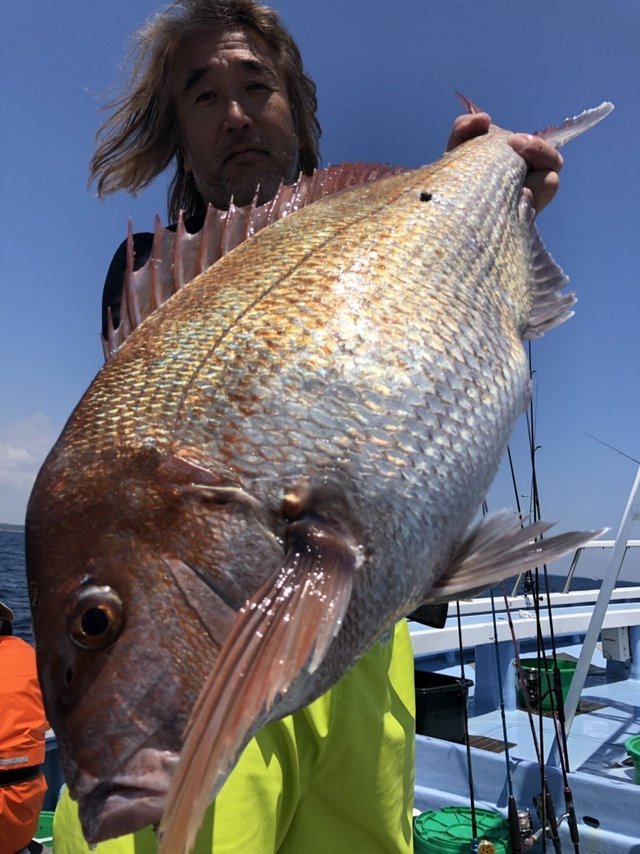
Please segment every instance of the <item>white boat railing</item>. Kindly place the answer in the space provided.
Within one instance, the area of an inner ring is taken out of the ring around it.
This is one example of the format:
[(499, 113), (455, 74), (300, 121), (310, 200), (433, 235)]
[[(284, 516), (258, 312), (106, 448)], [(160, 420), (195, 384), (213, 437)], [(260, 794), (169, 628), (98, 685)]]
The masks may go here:
[[(463, 648), (468, 649), (491, 643), (512, 640), (511, 627), (504, 612), (497, 615), (495, 630), (490, 610), (462, 617)], [(444, 628), (434, 629), (414, 624), (411, 628), (411, 638), (414, 656), (419, 657), (459, 650), (459, 636), (456, 616), (449, 618)], [(577, 604), (565, 605), (560, 608), (553, 606), (552, 616), (553, 632), (556, 637), (585, 635), (592, 621), (594, 610), (584, 601)], [(545, 606), (541, 606), (538, 622), (533, 608), (523, 608), (510, 612), (514, 635), (518, 641), (535, 639), (539, 632), (548, 637), (551, 633), (551, 621)], [(613, 603), (607, 610), (599, 629), (608, 629), (640, 626), (640, 588), (627, 588), (635, 594), (628, 601)], [(595, 595), (590, 601), (595, 601)]]
[[(619, 586), (618, 579), (623, 560), (630, 550), (640, 548), (640, 541), (629, 539), (632, 523), (639, 518), (640, 466), (615, 540), (594, 541), (581, 549), (580, 554), (595, 549), (610, 551), (608, 567), (599, 589), (544, 594), (532, 595), (483, 597), (457, 603), (451, 608), (444, 629), (435, 629), (412, 623), (410, 627), (414, 654), (417, 659), (442, 655), (454, 665), (460, 654), (460, 635), (464, 650), (473, 649), (476, 676), (475, 711), (480, 714), (497, 708), (502, 701), (509, 709), (515, 705), (514, 644), (546, 638), (545, 651), (550, 652), (551, 636), (565, 645), (580, 645), (580, 654), (564, 706), (567, 734), (571, 727), (592, 661), (598, 639), (603, 631), (603, 653), (607, 661), (607, 674), (623, 674), (622, 678), (640, 680), (640, 586)], [(550, 754), (551, 763), (559, 761), (556, 741)], [(504, 687), (502, 697), (495, 686), (501, 682)], [(580, 557), (578, 553), (571, 565), (573, 571)], [(428, 669), (428, 663), (423, 660), (417, 667)], [(495, 667), (500, 669), (500, 680), (496, 680)], [(458, 606), (462, 631), (458, 627)]]
[[(443, 629), (434, 629), (414, 624), (410, 629), (415, 657), (425, 656), (458, 650), (460, 641), (457, 622), (457, 611), (459, 607), (462, 624), (462, 643), (464, 648), (472, 648), (484, 644), (509, 640), (512, 636), (506, 612), (510, 615), (516, 640), (535, 638), (540, 631), (548, 637), (552, 625), (554, 635), (585, 635), (584, 662), (577, 670), (573, 681), (579, 698), (598, 637), (602, 629), (640, 626), (640, 586), (616, 587), (624, 558), (631, 551), (640, 548), (640, 540), (629, 538), (632, 522), (639, 518), (640, 466), (615, 540), (592, 540), (575, 551), (562, 593), (538, 593), (536, 602), (535, 594), (486, 596), (460, 601), (448, 611), (450, 615)], [(581, 555), (595, 550), (611, 552), (607, 570), (600, 587), (587, 590), (569, 590)], [(497, 633), (492, 614), (495, 609)], [(540, 625), (536, 622), (536, 611), (539, 615)]]
[[(595, 604), (599, 595), (599, 588), (572, 591), (568, 593), (560, 592), (538, 595), (538, 607), (542, 610), (550, 605), (555, 610), (565, 607), (580, 605)], [(509, 596), (505, 599), (502, 595), (494, 596), (494, 605), (496, 612), (500, 613), (508, 611), (535, 610), (535, 597), (531, 594), (523, 594), (516, 596)], [(459, 601), (461, 616), (492, 613), (492, 602), (490, 597), (478, 597), (470, 600), (463, 600)], [(640, 601), (640, 585), (615, 588), (610, 598), (612, 602), (623, 601)]]
[[(576, 573), (579, 561), (582, 555), (587, 551), (613, 549), (617, 540), (591, 540), (582, 547), (576, 550), (571, 563), (567, 576), (563, 592), (565, 593), (569, 592), (574, 577)], [(630, 550), (640, 547), (640, 540), (634, 539), (629, 539), (624, 549), (620, 563), (620, 569), (622, 566), (625, 558)]]
[[(564, 706), (565, 723), (566, 733), (570, 731), (579, 703), (597, 641), (610, 609), (610, 599), (617, 582), (625, 555), (633, 522), (640, 519), (640, 510), (637, 499), (640, 495), (640, 466), (639, 466), (621, 521), (609, 563), (583, 644), (578, 662)], [(549, 756), (553, 763), (559, 764), (559, 747), (557, 738)]]

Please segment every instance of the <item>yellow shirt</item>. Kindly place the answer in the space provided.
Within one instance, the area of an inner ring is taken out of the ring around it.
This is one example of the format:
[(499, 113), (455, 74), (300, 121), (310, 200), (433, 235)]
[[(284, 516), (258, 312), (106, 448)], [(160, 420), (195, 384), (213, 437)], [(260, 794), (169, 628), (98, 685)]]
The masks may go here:
[[(206, 815), (194, 849), (194, 854), (301, 854), (360, 854), (409, 854), (413, 851), (412, 826), (414, 771), (414, 691), (413, 658), (406, 620), (399, 622), (389, 640), (378, 642), (331, 690), (302, 710), (264, 727), (249, 744)], [(90, 854), (77, 818), (77, 807), (65, 791), (55, 812), (54, 833), (55, 854)], [(157, 854), (154, 831), (147, 827), (138, 833), (96, 845), (94, 854)]]

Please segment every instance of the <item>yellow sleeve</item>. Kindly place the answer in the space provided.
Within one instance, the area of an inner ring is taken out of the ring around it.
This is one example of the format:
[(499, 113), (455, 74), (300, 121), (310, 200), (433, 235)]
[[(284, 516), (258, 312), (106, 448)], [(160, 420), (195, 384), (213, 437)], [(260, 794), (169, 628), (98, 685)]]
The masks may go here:
[(155, 834), (151, 828), (146, 828), (138, 833), (124, 836), (101, 843), (92, 848), (86, 841), (83, 835), (78, 815), (78, 804), (71, 799), (66, 785), (62, 791), (54, 812), (53, 825), (53, 840), (55, 854), (157, 854), (157, 844)]
[[(396, 854), (409, 854), (413, 851), (412, 818), (414, 788), (415, 704), (413, 656), (407, 623), (403, 619), (388, 638), (377, 643), (329, 692), (298, 712), (268, 725), (250, 742), (207, 815), (201, 834), (209, 830), (214, 854), (328, 854), (352, 854), (363, 851), (387, 851)], [(197, 854), (212, 854), (208, 843), (196, 848)]]
[[(268, 724), (252, 739), (212, 805), (208, 808), (193, 854), (321, 854), (351, 854), (362, 851), (392, 851), (396, 854), (410, 854), (412, 849), (413, 764), (415, 711), (412, 650), (406, 621), (401, 621), (389, 638), (376, 644), (332, 689), (310, 705), (285, 718)], [(64, 792), (54, 818), (55, 854), (91, 854), (81, 834), (76, 806)], [(94, 850), (99, 854), (157, 854), (154, 832), (147, 828), (139, 833), (100, 844)]]

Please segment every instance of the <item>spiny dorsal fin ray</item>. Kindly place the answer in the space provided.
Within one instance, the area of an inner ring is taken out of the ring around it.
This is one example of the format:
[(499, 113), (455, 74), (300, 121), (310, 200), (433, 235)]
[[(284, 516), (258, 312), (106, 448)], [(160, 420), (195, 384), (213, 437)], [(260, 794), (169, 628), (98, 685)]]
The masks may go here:
[(429, 599), (439, 601), (452, 600), (475, 595), (489, 588), (502, 580), (518, 573), (553, 561), (559, 558), (601, 535), (605, 531), (569, 532), (545, 539), (539, 537), (555, 523), (540, 521), (523, 528), (517, 518), (506, 510), (484, 517), (469, 533), (461, 545), (447, 570), (430, 592)]
[(302, 670), (313, 672), (323, 658), (342, 622), (351, 594), (353, 573), (360, 559), (356, 544), (333, 524), (317, 518), (303, 518), (291, 524), (288, 530), (288, 550), (282, 570), (256, 593), (240, 612), (195, 705), (188, 726), (183, 750), (167, 796), (167, 807), (160, 826), (160, 854), (191, 850), (204, 813), (246, 744), (260, 725), (264, 723), (278, 696), (284, 695)]
[(102, 342), (106, 360), (110, 357), (142, 321), (173, 294), (246, 239), (273, 222), (331, 194), (402, 172), (407, 169), (376, 163), (346, 163), (315, 171), (311, 176), (302, 175), (295, 184), (281, 186), (274, 199), (262, 205), (253, 204), (237, 208), (232, 202), (227, 212), (209, 206), (202, 230), (192, 234), (187, 231), (181, 215), (174, 231), (163, 228), (157, 216), (151, 255), (145, 264), (137, 270), (133, 269), (133, 241), (131, 223), (127, 243), (127, 261), (120, 313), (120, 324), (114, 328), (110, 311), (108, 318), (107, 340)]

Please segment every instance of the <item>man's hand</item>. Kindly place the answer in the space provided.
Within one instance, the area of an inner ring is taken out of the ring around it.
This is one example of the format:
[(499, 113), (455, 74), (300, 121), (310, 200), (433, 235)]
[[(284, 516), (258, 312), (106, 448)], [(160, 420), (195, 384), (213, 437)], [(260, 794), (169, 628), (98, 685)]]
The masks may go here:
[[(508, 140), (509, 144), (526, 162), (530, 170), (526, 179), (524, 192), (530, 194), (535, 209), (538, 214), (553, 198), (559, 187), (559, 172), (563, 165), (563, 159), (557, 150), (541, 138), (527, 134), (514, 134)], [(487, 133), (492, 120), (486, 112), (461, 115), (454, 121), (447, 145), (448, 152), (469, 139)]]

